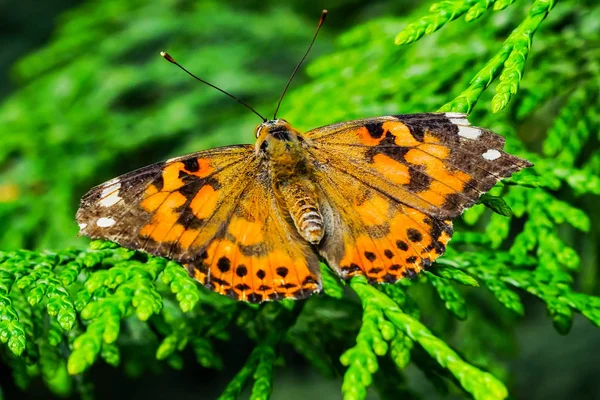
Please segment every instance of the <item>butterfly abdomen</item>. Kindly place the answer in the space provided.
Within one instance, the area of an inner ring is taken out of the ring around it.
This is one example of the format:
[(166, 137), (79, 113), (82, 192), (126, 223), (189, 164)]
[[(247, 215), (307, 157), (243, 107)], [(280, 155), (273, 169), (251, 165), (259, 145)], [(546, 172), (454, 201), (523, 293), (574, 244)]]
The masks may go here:
[(296, 226), (300, 234), (308, 241), (313, 244), (319, 243), (323, 236), (324, 230), (323, 232), (324, 227), (323, 220), (318, 205), (312, 203), (310, 198), (298, 199), (298, 206), (296, 210), (296, 216), (293, 220), (297, 220)]
[(281, 198), (290, 215), (299, 234), (311, 244), (316, 244), (320, 242), (324, 234), (324, 224), (318, 201), (318, 197), (313, 183), (306, 179), (300, 178), (296, 178), (282, 183), (279, 188)]

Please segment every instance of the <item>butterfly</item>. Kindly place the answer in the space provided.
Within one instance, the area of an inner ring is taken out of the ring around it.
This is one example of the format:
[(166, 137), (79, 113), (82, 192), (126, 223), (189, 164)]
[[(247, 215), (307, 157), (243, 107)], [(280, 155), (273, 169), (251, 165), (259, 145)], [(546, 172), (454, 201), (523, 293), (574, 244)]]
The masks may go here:
[(341, 279), (363, 274), (372, 283), (392, 283), (404, 277), (412, 277), (442, 255), (453, 232), (451, 221), (472, 205), (500, 179), (531, 165), (528, 161), (503, 152), (504, 138), (490, 131), (469, 125), (465, 113), (424, 113), (380, 117), (339, 123), (300, 133), (283, 119), (269, 120), (256, 127), (256, 145), (236, 145), (207, 150), (147, 166), (109, 181), (92, 189), (83, 197), (76, 217), (83, 235), (114, 241), (123, 246), (176, 260), (187, 266), (190, 275), (210, 289), (236, 299), (254, 302), (287, 298), (303, 298), (321, 290), (319, 259), (323, 259)]
[(300, 299), (321, 291), (320, 261), (324, 261), (342, 280), (361, 274), (371, 283), (393, 283), (402, 278), (412, 278), (443, 254), (453, 233), (452, 220), (474, 204), (501, 179), (533, 164), (503, 151), (504, 138), (488, 130), (470, 125), (465, 113), (422, 113), (378, 117), (332, 124), (303, 133), (295, 129), (285, 119), (265, 119), (255, 130), (255, 145), (236, 145), (202, 151), (150, 165), (111, 180), (91, 189), (82, 199), (76, 218), (82, 235), (113, 241), (125, 247), (178, 261), (188, 269), (190, 275), (209, 289), (237, 300), (256, 302), (289, 298)]

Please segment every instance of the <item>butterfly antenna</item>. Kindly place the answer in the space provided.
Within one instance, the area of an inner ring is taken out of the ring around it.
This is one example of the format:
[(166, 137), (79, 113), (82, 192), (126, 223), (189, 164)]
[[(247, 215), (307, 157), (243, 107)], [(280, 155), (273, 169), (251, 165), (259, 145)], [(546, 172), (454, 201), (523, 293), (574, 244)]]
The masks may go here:
[(309, 46), (304, 55), (299, 62), (296, 67), (293, 71), (279, 99), (274, 115), (273, 119), (276, 119), (276, 117), (282, 101), (290, 85), (292, 80), (297, 72), (310, 51), (316, 39), (320, 29), (326, 18), (327, 14), (327, 10), (323, 10), (316, 30), (312, 40)]
[(198, 77), (189, 71), (181, 65), (167, 53), (163, 51), (160, 54), (164, 59), (177, 66), (189, 75), (201, 82), (221, 92), (235, 100), (250, 110), (258, 116), (265, 122), (268, 120), (260, 114), (253, 108), (243, 101), (233, 95), (218, 87)]

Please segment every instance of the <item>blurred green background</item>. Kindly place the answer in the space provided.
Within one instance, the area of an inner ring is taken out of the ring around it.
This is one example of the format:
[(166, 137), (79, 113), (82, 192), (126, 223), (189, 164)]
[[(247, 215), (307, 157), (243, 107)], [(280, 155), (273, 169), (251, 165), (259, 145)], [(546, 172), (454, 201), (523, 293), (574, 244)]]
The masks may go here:
[[(296, 78), (279, 114), (301, 129), (354, 118), (399, 113), (434, 111), (458, 95), (478, 69), (492, 56), (527, 11), (528, 1), (468, 25), (462, 20), (423, 41), (401, 49), (393, 44), (394, 35), (409, 21), (425, 14), (430, 2), (397, 0), (267, 1), (106, 0), (88, 1), (62, 0), (4, 0), (0, 6), (0, 250), (84, 247), (88, 239), (78, 238), (74, 215), (80, 196), (92, 186), (133, 169), (174, 156), (221, 145), (252, 142), (257, 117), (217, 91), (197, 83), (157, 55), (165, 49), (192, 72), (246, 100), (263, 114), (271, 114), (288, 76), (309, 42), (322, 8), (329, 9), (328, 19), (306, 65)], [(547, 128), (560, 103), (574, 91), (572, 84), (598, 67), (600, 8), (591, 1), (560, 4), (537, 35), (522, 86), (512, 107), (493, 117), (485, 109), (492, 95), (485, 94), (474, 116), (499, 128), (498, 132), (520, 138), (527, 149), (539, 152)], [(600, 399), (600, 364), (594, 355), (600, 354), (600, 333), (578, 315), (569, 336), (561, 336), (552, 328), (543, 305), (526, 296), (526, 317), (515, 320), (516, 334), (508, 333), (502, 356), (508, 372), (505, 379), (516, 399)], [(241, 365), (253, 344), (241, 337), (223, 344), (225, 371), (206, 370), (189, 360), (182, 371), (165, 369), (157, 376), (150, 373), (131, 378), (136, 372), (97, 364), (90, 373), (98, 398), (215, 398)], [(322, 377), (297, 355), (288, 354), (285, 367), (277, 371), (272, 399), (340, 398), (341, 377)], [(562, 231), (581, 256), (581, 272), (577, 287), (587, 293), (597, 294), (599, 212), (592, 197), (564, 197), (590, 212), (592, 231), (586, 235), (569, 230)], [(38, 381), (26, 394), (18, 390), (9, 371), (0, 364), (0, 383), (6, 399), (47, 397), (47, 390)], [(412, 365), (407, 372), (409, 385), (426, 398), (439, 396), (420, 371)], [(552, 75), (529, 72), (549, 67)], [(594, 94), (589, 107), (600, 107)], [(524, 119), (533, 109), (538, 117)], [(596, 140), (588, 152), (598, 149)]]

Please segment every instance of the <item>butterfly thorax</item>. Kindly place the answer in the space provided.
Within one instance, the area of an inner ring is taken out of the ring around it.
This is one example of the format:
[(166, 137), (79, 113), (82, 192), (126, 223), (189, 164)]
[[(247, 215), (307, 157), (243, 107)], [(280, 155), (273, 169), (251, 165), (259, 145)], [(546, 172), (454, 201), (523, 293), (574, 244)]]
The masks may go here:
[(311, 244), (318, 244), (324, 235), (324, 225), (319, 203), (319, 197), (317, 189), (312, 178), (312, 165), (307, 158), (307, 153), (304, 148), (305, 142), (301, 133), (294, 129), (284, 120), (272, 120), (259, 125), (256, 132), (257, 139), (256, 152), (267, 164), (270, 178), (279, 205), (291, 218), (299, 234)]

